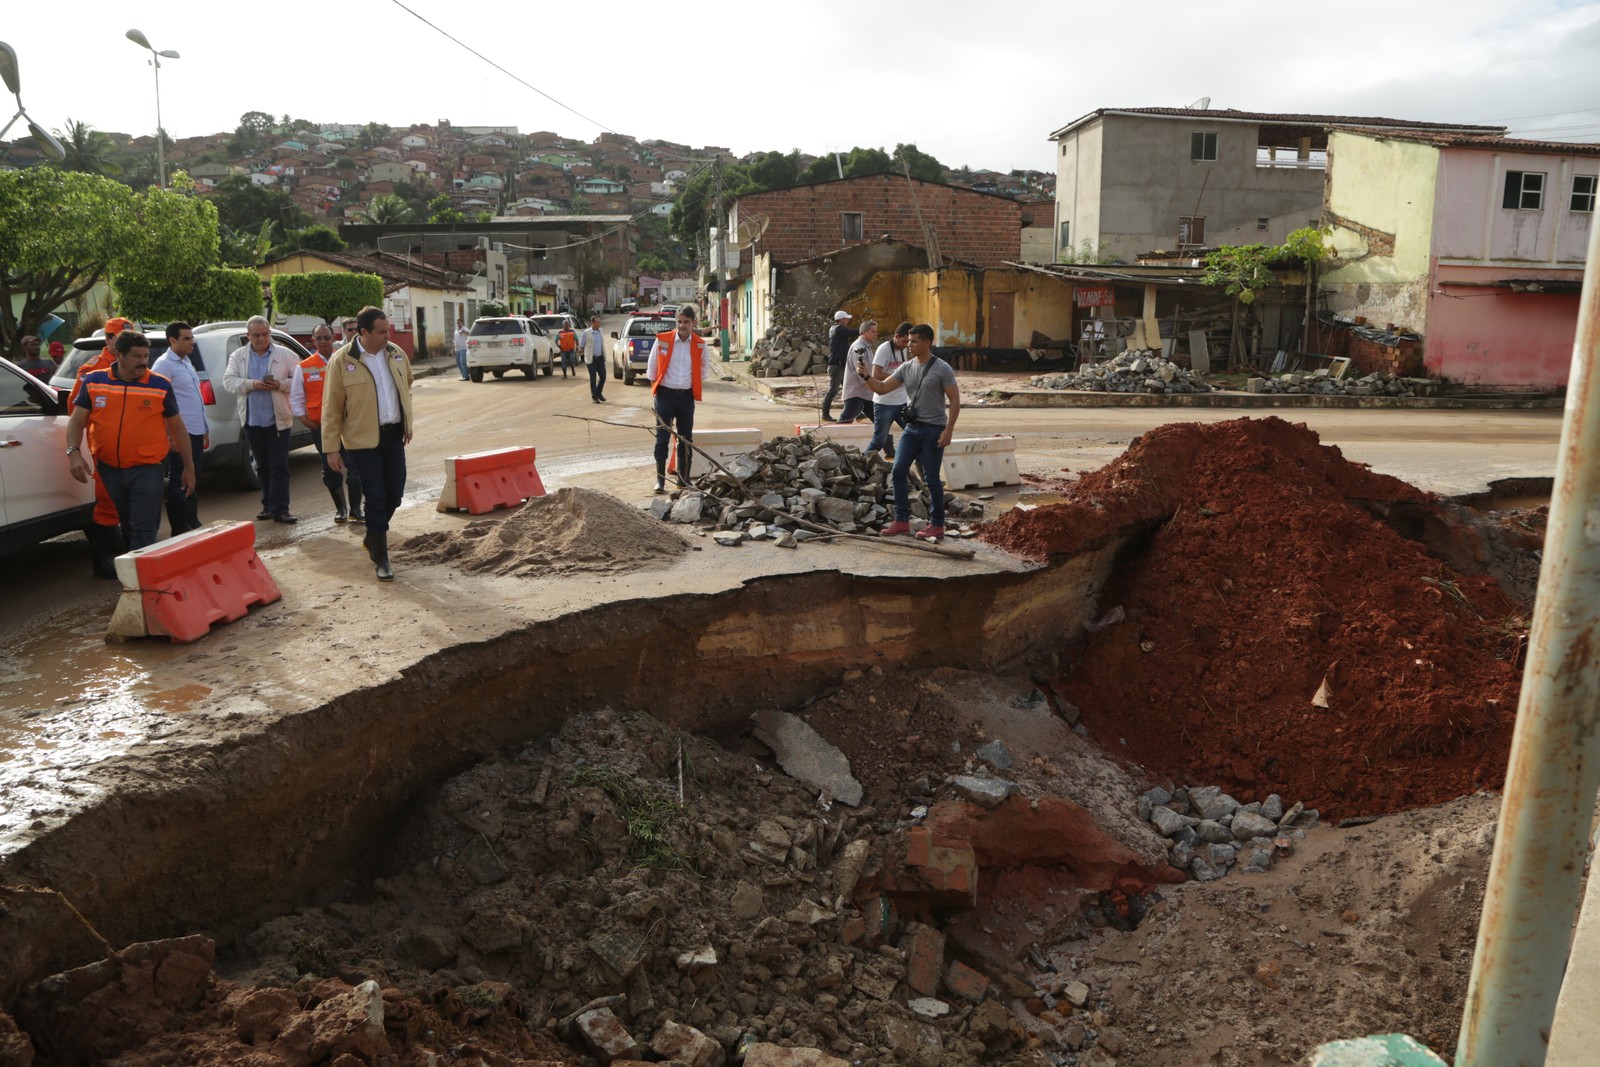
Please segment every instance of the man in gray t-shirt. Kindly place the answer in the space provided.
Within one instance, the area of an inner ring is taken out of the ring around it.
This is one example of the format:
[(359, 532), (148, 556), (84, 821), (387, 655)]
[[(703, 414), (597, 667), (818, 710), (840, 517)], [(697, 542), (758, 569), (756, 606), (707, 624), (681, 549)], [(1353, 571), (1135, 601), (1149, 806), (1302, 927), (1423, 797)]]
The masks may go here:
[(877, 395), (888, 394), (903, 385), (909, 398), (904, 413), (907, 423), (896, 454), (892, 473), (895, 519), (881, 531), (883, 537), (910, 533), (909, 469), (916, 461), (932, 498), (928, 525), (915, 536), (936, 542), (945, 534), (945, 504), (941, 472), (943, 450), (949, 445), (960, 410), (960, 400), (954, 372), (948, 363), (932, 355), (933, 328), (925, 323), (910, 329), (909, 359), (883, 379), (871, 378), (864, 383)]

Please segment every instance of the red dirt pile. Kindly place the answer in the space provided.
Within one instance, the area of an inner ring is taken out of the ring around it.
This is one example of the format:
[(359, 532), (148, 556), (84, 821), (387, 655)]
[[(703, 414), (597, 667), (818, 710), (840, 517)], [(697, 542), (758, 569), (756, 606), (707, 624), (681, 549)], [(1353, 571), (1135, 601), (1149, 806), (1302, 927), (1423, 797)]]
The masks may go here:
[(979, 532), (989, 542), (1036, 559), (1073, 551), (1143, 522), (1155, 528), (1147, 548), (1118, 567), (1101, 595), (1103, 608), (1122, 607), (1124, 620), (1067, 642), (1052, 699), (1075, 704), (1092, 736), (1161, 779), (1220, 785), (1242, 800), (1275, 792), (1336, 817), (1383, 813), (1431, 804), (1502, 784), (1519, 686), (1517, 651), (1526, 626), (1524, 611), (1489, 576), (1460, 574), (1373, 516), (1384, 505), (1403, 504), (1451, 522), (1434, 499), (1404, 483), (1348, 461), (1303, 426), (1271, 418), (1165, 426), (1136, 439), (1123, 456), (1069, 486), (1065, 504), (1009, 514)]

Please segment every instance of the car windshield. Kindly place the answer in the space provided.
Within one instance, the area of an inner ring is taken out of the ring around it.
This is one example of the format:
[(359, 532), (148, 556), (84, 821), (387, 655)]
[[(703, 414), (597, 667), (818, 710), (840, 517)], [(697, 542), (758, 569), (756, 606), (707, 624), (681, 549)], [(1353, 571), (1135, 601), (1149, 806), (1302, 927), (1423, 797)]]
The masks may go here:
[(470, 331), (470, 336), (505, 336), (520, 335), (528, 332), (522, 320), (507, 318), (502, 319), (479, 319), (474, 322)]
[(631, 338), (646, 337), (652, 337), (671, 328), (669, 323), (665, 320), (651, 319), (636, 319), (629, 322), (627, 336)]

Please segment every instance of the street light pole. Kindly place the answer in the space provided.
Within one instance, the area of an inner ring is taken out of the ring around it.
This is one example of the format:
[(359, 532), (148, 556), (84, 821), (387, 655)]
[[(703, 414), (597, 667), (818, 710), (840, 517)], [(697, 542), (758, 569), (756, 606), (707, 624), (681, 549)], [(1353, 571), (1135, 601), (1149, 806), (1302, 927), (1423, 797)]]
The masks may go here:
[(164, 142), (165, 137), (161, 116), (159, 72), (161, 68), (160, 57), (172, 59), (181, 58), (178, 52), (170, 49), (157, 51), (139, 29), (131, 29), (124, 35), (139, 46), (151, 52), (154, 69), (157, 124), (158, 188), (165, 188)]

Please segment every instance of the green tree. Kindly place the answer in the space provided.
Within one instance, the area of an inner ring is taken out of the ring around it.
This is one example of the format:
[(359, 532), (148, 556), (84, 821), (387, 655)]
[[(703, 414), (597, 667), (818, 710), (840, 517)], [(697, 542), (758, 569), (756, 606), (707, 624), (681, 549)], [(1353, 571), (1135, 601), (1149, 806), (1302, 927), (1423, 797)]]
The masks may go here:
[(217, 250), (216, 216), (207, 202), (170, 189), (136, 193), (119, 182), (97, 175), (39, 167), (0, 173), (0, 351), (15, 351), (20, 336), (36, 332), (46, 316), (116, 274), (149, 284), (189, 277), (214, 263)]
[(799, 150), (795, 149), (786, 154), (775, 151), (760, 152), (754, 156), (748, 166), (748, 173), (753, 185), (763, 190), (782, 189), (798, 184), (801, 170)]
[(1064, 248), (1057, 261), (1063, 264), (1108, 264), (1116, 262), (1117, 256), (1108, 246), (1094, 239), (1085, 238), (1076, 249)]
[(352, 157), (348, 155), (340, 155), (334, 159), (332, 165), (335, 170), (353, 170), (357, 169), (356, 163)]
[(309, 272), (297, 274), (277, 274), (272, 277), (271, 286), (274, 307), (279, 313), (313, 315), (331, 324), (335, 317), (353, 314), (364, 306), (381, 306), (384, 294), (382, 280), (378, 275), (350, 272)]
[(428, 220), (431, 223), (458, 223), (466, 221), (464, 213), (454, 207), (450, 197), (445, 194), (440, 194), (429, 201), (427, 206), (430, 213)]
[(219, 225), (219, 255), (223, 263), (233, 266), (257, 266), (265, 262), (275, 241), (274, 236), (278, 229), (271, 220), (264, 220), (255, 231), (235, 230), (225, 225)]
[(656, 253), (647, 253), (638, 257), (635, 263), (636, 270), (642, 274), (659, 275), (671, 272), (673, 268), (666, 258)]
[(720, 176), (725, 210), (734, 197), (763, 189), (753, 181), (747, 168), (739, 164), (729, 164), (719, 168), (705, 167), (680, 186), (669, 220), (671, 232), (691, 248), (699, 248), (706, 242), (709, 227), (718, 223), (714, 220), (717, 185)]
[(230, 155), (235, 158), (251, 154), (260, 150), (268, 144), (274, 129), (273, 117), (268, 113), (257, 111), (249, 111), (241, 115), (239, 123), (229, 144)]
[(348, 245), (333, 228), (325, 225), (312, 225), (290, 233), (285, 241), (273, 248), (273, 252), (280, 253), (297, 250), (328, 252), (342, 252), (347, 250)]
[(897, 144), (892, 158), (895, 170), (899, 170), (902, 164), (908, 165), (911, 176), (923, 180), (941, 182), (945, 181), (946, 168), (934, 157), (921, 151), (913, 144)]
[(495, 214), (491, 211), (483, 210), (477, 213), (476, 221), (480, 223), (485, 223), (492, 222)]
[(262, 221), (270, 221), (286, 232), (302, 228), (309, 223), (309, 219), (286, 193), (254, 184), (246, 175), (231, 175), (218, 184), (210, 199), (217, 207), (220, 223), (231, 231), (259, 231)]
[(65, 152), (65, 158), (57, 165), (63, 170), (97, 175), (116, 176), (122, 174), (122, 168), (109, 158), (113, 148), (107, 135), (86, 123), (68, 118), (64, 129), (57, 129), (55, 133)]
[(212, 267), (176, 284), (113, 278), (114, 295), (119, 312), (133, 319), (145, 321), (166, 321), (181, 320), (193, 323), (240, 320), (263, 312), (264, 304), (260, 274), (254, 269)]
[[(622, 274), (621, 269), (607, 262), (587, 246), (577, 258), (575, 272), (579, 301), (587, 301), (598, 294), (601, 307), (604, 303), (605, 294), (609, 287)], [(588, 308), (578, 308), (579, 312), (588, 313)]]
[(392, 135), (392, 128), (379, 122), (369, 122), (362, 129), (358, 137), (358, 144), (363, 148), (373, 148), (380, 145)]
[(412, 210), (402, 198), (395, 194), (380, 194), (369, 202), (363, 214), (365, 221), (372, 224), (385, 225), (403, 223), (412, 219)]

